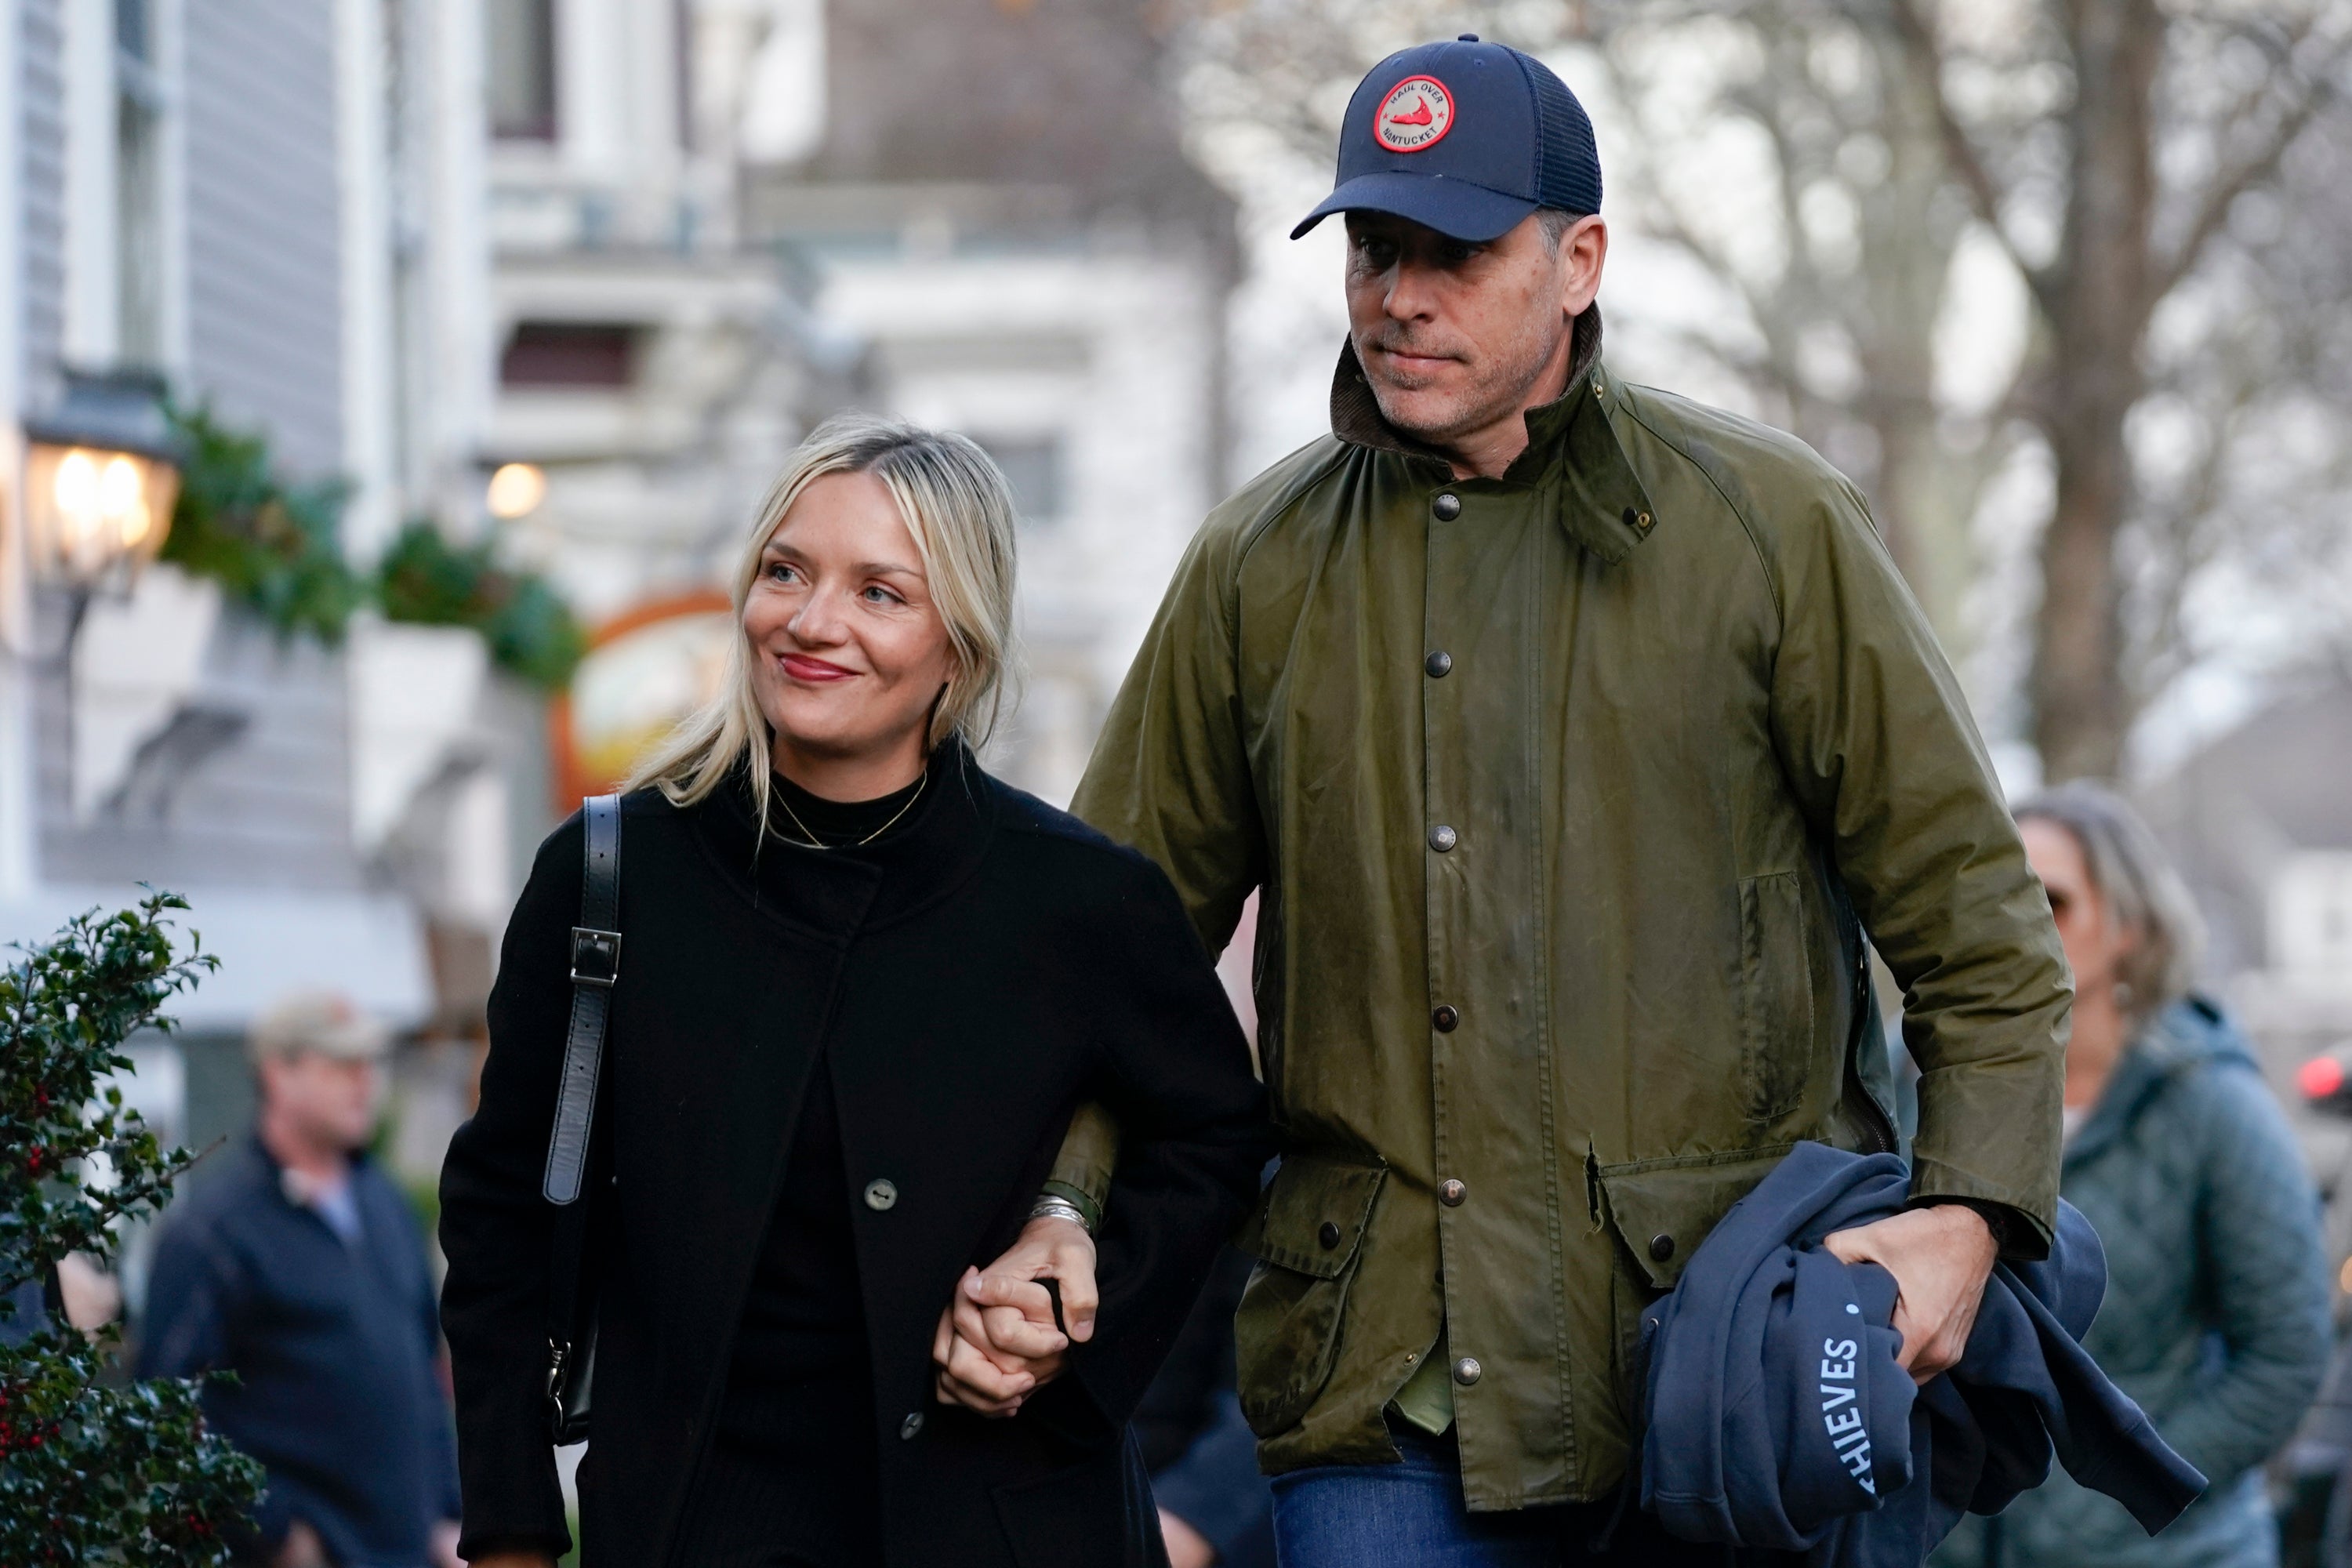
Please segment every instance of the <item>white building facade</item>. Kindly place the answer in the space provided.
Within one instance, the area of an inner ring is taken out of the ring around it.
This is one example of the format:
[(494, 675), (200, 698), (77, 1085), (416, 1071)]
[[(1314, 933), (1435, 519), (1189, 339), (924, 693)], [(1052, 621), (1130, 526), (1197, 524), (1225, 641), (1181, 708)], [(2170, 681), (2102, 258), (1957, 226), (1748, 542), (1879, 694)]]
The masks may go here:
[[(167, 1134), (210, 1134), (243, 1119), (236, 1041), (253, 1014), (293, 986), (331, 985), (406, 1029), (431, 1026), (454, 971), (483, 971), (488, 956), (452, 955), (445, 927), (494, 931), (513, 879), (504, 691), (471, 631), (388, 626), (362, 612), (340, 643), (278, 635), (214, 581), (163, 563), (83, 594), (46, 569), (27, 533), (42, 498), (27, 488), (28, 437), (65, 415), (89, 375), (155, 391), (266, 441), (275, 468), (290, 479), (346, 484), (341, 542), (356, 569), (370, 565), (404, 519), (478, 511), (493, 363), (479, 104), (483, 43), (478, 0), (0, 0), (0, 939), (37, 942), (71, 911), (127, 904), (142, 880), (182, 893), (221, 969), (172, 1009), (188, 1027), (188, 1055), (145, 1073)], [(533, 736), (522, 760), (534, 816), (541, 811)]]

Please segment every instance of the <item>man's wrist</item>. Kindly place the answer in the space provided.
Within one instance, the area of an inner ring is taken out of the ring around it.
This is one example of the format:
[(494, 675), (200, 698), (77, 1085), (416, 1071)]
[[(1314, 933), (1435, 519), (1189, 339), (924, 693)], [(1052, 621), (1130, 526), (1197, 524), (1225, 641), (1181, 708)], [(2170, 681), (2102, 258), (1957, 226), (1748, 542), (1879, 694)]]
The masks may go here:
[(1083, 1189), (1064, 1182), (1049, 1180), (1043, 1184), (1040, 1194), (1029, 1216), (1035, 1219), (1045, 1213), (1049, 1205), (1058, 1205), (1071, 1213), (1052, 1216), (1071, 1218), (1091, 1235), (1098, 1231), (1102, 1217), (1101, 1209), (1091, 1195)]
[(1057, 1219), (1076, 1225), (1092, 1236), (1094, 1228), (1084, 1211), (1074, 1203), (1058, 1194), (1049, 1192), (1039, 1196), (1029, 1214), (1029, 1220)]
[(1996, 1256), (2007, 1254), (2015, 1233), (2016, 1218), (2007, 1205), (1966, 1197), (1931, 1197), (1920, 1200), (1912, 1206), (1920, 1207), (1958, 1207), (1974, 1213), (1984, 1224), (1993, 1243)]

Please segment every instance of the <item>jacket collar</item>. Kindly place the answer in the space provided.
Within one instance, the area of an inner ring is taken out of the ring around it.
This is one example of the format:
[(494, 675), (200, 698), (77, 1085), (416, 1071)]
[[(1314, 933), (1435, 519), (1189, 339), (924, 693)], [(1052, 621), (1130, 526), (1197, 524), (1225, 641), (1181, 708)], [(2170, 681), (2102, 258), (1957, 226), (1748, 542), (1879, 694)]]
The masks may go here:
[(1475, 479), (1455, 481), (1444, 455), (1391, 426), (1382, 415), (1350, 341), (1343, 343), (1329, 399), (1333, 432), (1341, 441), (1436, 465), (1434, 482), (1469, 489), (1522, 487), (1556, 491), (1561, 526), (1574, 542), (1605, 562), (1618, 562), (1647, 538), (1654, 523), (1654, 510), (1614, 431), (1611, 417), (1616, 392), (1601, 363), (1601, 318), (1597, 303), (1577, 319), (1573, 331), (1570, 376), (1562, 396), (1526, 413), (1528, 446), (1500, 480)]
[(758, 832), (748, 772), (740, 771), (690, 810), (698, 835), (723, 875), (744, 890), (754, 904), (824, 939), (845, 945), (856, 933), (907, 917), (949, 895), (976, 869), (988, 846), (995, 818), (993, 784), (960, 741), (950, 740), (932, 754), (928, 783), (904, 821), (870, 845), (820, 850), (795, 842), (779, 830), (780, 814), (772, 800), (767, 834)]

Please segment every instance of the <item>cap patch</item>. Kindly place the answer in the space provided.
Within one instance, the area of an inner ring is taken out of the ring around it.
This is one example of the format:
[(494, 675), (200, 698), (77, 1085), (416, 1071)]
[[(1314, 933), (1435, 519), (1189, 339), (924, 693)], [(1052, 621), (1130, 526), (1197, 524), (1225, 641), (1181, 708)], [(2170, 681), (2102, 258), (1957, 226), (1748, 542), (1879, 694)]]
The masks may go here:
[(1391, 89), (1373, 114), (1372, 132), (1379, 144), (1391, 153), (1410, 153), (1425, 150), (1444, 138), (1454, 121), (1454, 102), (1447, 88), (1430, 76), (1409, 77)]

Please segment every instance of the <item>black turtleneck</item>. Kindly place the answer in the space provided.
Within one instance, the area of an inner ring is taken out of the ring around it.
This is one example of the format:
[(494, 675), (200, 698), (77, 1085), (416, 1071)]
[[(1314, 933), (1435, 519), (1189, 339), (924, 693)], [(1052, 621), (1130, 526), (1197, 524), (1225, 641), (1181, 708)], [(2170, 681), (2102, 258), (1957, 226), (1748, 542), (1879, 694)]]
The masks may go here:
[(929, 782), (928, 767), (914, 782), (889, 795), (866, 801), (839, 802), (816, 795), (779, 773), (771, 773), (770, 828), (777, 835), (803, 844), (812, 834), (818, 844), (829, 848), (854, 848), (887, 831), (905, 827), (909, 806), (920, 793), (927, 793)]
[[(821, 1050), (813, 1067), (785, 1159), (785, 1168), (740, 1321), (720, 1424), (726, 1436), (778, 1458), (823, 1465), (830, 1485), (860, 1485), (864, 1464), (845, 1464), (845, 1455), (871, 1460), (867, 1343), (852, 1226), (851, 1201), (829, 1055)], [(926, 776), (887, 796), (858, 802), (829, 801), (774, 773), (768, 815), (772, 855), (778, 840), (803, 847), (813, 835), (825, 856), (877, 866), (887, 876), (898, 841), (927, 819), (940, 783)], [(744, 818), (748, 826), (750, 789), (738, 780)]]

